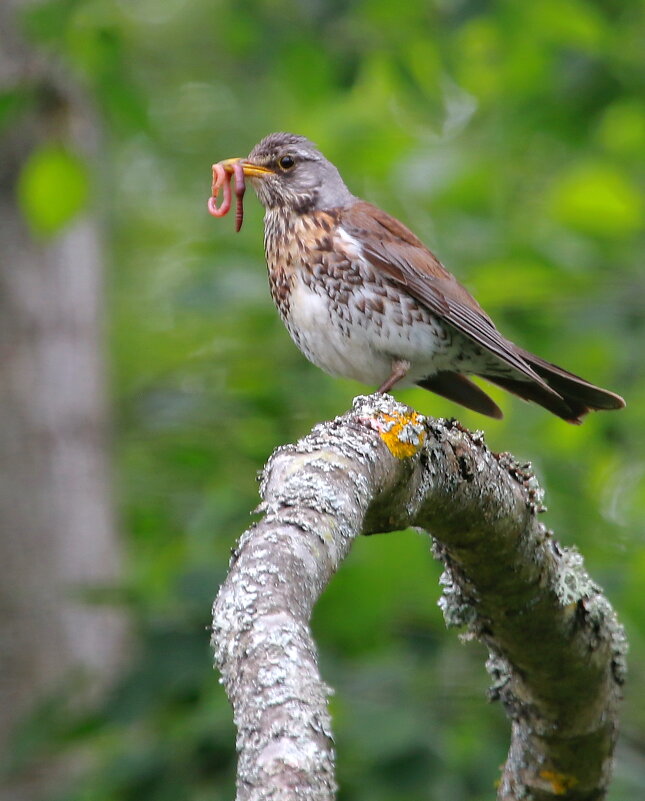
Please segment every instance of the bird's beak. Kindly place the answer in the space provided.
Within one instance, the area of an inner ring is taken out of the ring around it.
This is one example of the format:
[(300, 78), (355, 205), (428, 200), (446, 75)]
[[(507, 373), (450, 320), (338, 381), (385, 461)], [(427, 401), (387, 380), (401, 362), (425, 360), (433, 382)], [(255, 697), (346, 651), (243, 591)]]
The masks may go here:
[(269, 174), (273, 174), (273, 170), (263, 166), (255, 164), (243, 158), (231, 158), (220, 161), (221, 166), (223, 167), (228, 174), (233, 174), (235, 165), (237, 164), (241, 164), (244, 176), (251, 177), (262, 177)]

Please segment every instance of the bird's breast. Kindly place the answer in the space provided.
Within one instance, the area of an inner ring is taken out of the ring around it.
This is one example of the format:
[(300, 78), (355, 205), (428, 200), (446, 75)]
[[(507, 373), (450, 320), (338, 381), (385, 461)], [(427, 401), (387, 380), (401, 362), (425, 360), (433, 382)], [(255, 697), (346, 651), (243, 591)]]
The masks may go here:
[(320, 213), (314, 220), (312, 215), (300, 215), (284, 209), (268, 209), (265, 215), (264, 244), (271, 296), (280, 314), (287, 325), (292, 313), (292, 305), (298, 301), (292, 297), (297, 290), (297, 279), (300, 274), (317, 254), (332, 246), (329, 234), (333, 226), (333, 220), (330, 214)]
[(265, 223), (265, 250), (272, 298), (293, 340), (309, 360), (330, 374), (352, 378), (368, 384), (381, 384), (390, 374), (393, 359), (407, 359), (413, 366), (408, 383), (431, 374), (452, 346), (452, 331), (438, 320), (430, 311), (363, 258), (360, 244), (338, 226), (332, 213), (318, 212), (311, 215), (266, 214)]

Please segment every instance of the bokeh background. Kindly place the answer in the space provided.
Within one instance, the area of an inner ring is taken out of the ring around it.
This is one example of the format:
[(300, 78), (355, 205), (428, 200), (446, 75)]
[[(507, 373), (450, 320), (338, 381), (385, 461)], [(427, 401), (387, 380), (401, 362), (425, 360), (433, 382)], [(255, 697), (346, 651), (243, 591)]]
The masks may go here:
[[(337, 163), (351, 189), (404, 220), (470, 288), (507, 337), (625, 396), (629, 406), (622, 412), (593, 415), (579, 428), (493, 389), (506, 419), (492, 422), (417, 389), (396, 396), (427, 415), (456, 416), (468, 427), (485, 429), (488, 444), (532, 463), (547, 492), (547, 522), (562, 543), (577, 546), (627, 628), (631, 646), (622, 731), (610, 801), (639, 799), (645, 786), (645, 368), (645, 275), (643, 264), (645, 113), (645, 4), (636, 0), (497, 0), (264, 0), (9, 0), (4, 8), (0, 125), (4, 211), (3, 271), (11, 277), (19, 247), (46, 258), (67, 243), (65, 264), (90, 264), (94, 317), (104, 319), (95, 386), (67, 382), (71, 403), (91, 393), (110, 424), (94, 444), (105, 465), (101, 535), (110, 569), (52, 590), (44, 606), (55, 616), (58, 602), (83, 609), (114, 666), (91, 645), (78, 659), (87, 674), (102, 674), (103, 689), (79, 700), (78, 685), (65, 670), (44, 681), (26, 667), (19, 718), (3, 760), (9, 799), (68, 799), (72, 801), (217, 801), (234, 797), (234, 725), (207, 643), (210, 608), (231, 550), (257, 502), (256, 474), (275, 447), (304, 435), (314, 423), (344, 412), (364, 386), (330, 378), (306, 362), (285, 333), (268, 296), (262, 250), (262, 209), (249, 191), (243, 230), (235, 235), (232, 217), (216, 221), (206, 213), (212, 161), (246, 154), (264, 134), (280, 129), (308, 135)], [(336, 689), (332, 703), (342, 801), (478, 801), (491, 798), (509, 739), (502, 709), (487, 702), (483, 649), (446, 630), (437, 605), (439, 567), (430, 557), (428, 538), (410, 531), (360, 541), (317, 607), (313, 623), (325, 680)], [(3, 515), (3, 540), (27, 551), (12, 597), (33, 608), (28, 573), (45, 558)], [(51, 290), (39, 279), (23, 288), (28, 298), (51, 292), (29, 312), (37, 316), (68, 291), (70, 275)], [(38, 505), (38, 490), (25, 481), (3, 494), (5, 507)], [(62, 378), (54, 364), (37, 393), (42, 399)], [(0, 404), (1, 427), (14, 427), (15, 403)], [(3, 604), (4, 630), (17, 637), (11, 602)], [(59, 557), (73, 572), (80, 551), (66, 545)], [(18, 348), (26, 329), (19, 324), (2, 332)], [(98, 529), (87, 511), (81, 539), (91, 541)], [(96, 237), (92, 246), (76, 234), (88, 224)], [(9, 451), (4, 452), (5, 474), (16, 472)], [(65, 512), (73, 508), (78, 496), (66, 493)], [(95, 614), (119, 619), (110, 629)], [(67, 766), (52, 778), (51, 764)]]

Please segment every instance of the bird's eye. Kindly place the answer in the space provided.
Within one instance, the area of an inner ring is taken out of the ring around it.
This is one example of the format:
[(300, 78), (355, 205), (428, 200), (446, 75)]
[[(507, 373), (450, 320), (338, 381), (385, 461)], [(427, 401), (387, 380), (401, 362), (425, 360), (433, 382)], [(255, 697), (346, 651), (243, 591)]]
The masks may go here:
[(279, 165), (281, 169), (287, 171), (293, 168), (295, 164), (295, 162), (292, 156), (287, 155), (279, 159)]

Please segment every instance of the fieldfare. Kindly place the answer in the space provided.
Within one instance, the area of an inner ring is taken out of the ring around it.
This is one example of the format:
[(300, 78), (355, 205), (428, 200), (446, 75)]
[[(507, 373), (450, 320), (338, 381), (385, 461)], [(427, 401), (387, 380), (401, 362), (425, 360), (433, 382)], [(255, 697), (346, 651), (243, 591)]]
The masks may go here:
[(273, 133), (262, 140), (245, 159), (227, 159), (214, 166), (220, 176), (235, 174), (240, 204), (244, 177), (248, 177), (265, 209), (264, 242), (271, 296), (294, 342), (309, 360), (331, 375), (350, 378), (379, 387), (379, 392), (415, 384), (487, 416), (502, 418), (502, 412), (493, 400), (466, 375), (477, 375), (529, 401), (533, 401), (567, 421), (578, 424), (588, 411), (624, 407), (624, 399), (528, 352), (504, 337), (471, 295), (407, 227), (378, 208), (352, 195), (335, 167), (307, 138), (287, 133)]

